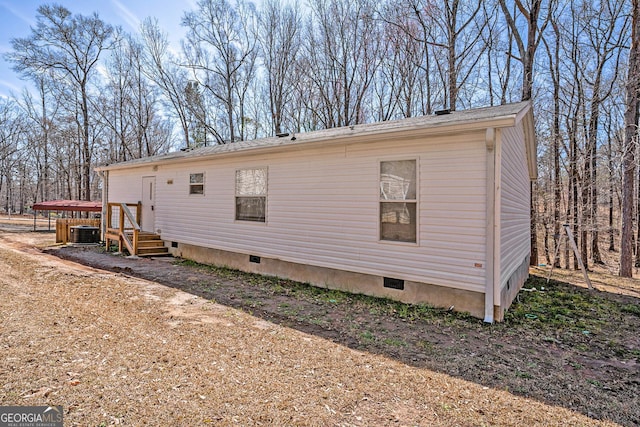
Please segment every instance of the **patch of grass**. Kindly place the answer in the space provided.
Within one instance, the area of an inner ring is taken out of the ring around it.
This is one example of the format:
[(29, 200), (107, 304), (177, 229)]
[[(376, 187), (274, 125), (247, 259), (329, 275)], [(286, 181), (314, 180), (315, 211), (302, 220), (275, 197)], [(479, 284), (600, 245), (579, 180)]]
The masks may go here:
[[(501, 325), (492, 325), (493, 328), (505, 330), (517, 325), (524, 328), (541, 330), (545, 341), (559, 343), (570, 337), (573, 342), (577, 337), (576, 347), (579, 351), (581, 344), (602, 330), (607, 323), (625, 313), (640, 317), (640, 306), (633, 304), (622, 305), (599, 296), (597, 292), (593, 292), (564, 283), (552, 280), (548, 285), (545, 278), (532, 275), (525, 285), (525, 289), (536, 289), (531, 291), (522, 291), (505, 315), (505, 323)], [(359, 310), (381, 318), (390, 317), (411, 322), (420, 321), (430, 323), (467, 327), (472, 326), (486, 326), (482, 321), (466, 314), (433, 307), (427, 304), (407, 304), (387, 299), (323, 288), (276, 277), (242, 272), (228, 268), (202, 264), (188, 260), (179, 260), (175, 264), (191, 267), (214, 274), (222, 279), (233, 280), (242, 280), (272, 295), (282, 295), (317, 304), (326, 305), (328, 310), (341, 305), (348, 305), (351, 310)], [(293, 316), (300, 315), (293, 305), (287, 306), (282, 305), (278, 308), (285, 314)], [(246, 301), (252, 308), (261, 304), (255, 297), (250, 301)], [(319, 325), (326, 323), (323, 319), (306, 319)], [(203, 285), (205, 289), (212, 290), (216, 287)], [(612, 349), (616, 354), (621, 352), (620, 348)]]
[(547, 285), (545, 279), (537, 276), (532, 276), (524, 286), (525, 290), (520, 293), (519, 300), (514, 303), (505, 316), (506, 323), (522, 325), (526, 327), (541, 328), (550, 328), (588, 335), (601, 329), (620, 309), (615, 302), (605, 299), (590, 291), (557, 281), (551, 281)]
[(577, 343), (574, 348), (581, 352), (587, 352), (590, 350), (590, 346), (584, 343)]
[(632, 304), (622, 305), (621, 310), (622, 312), (632, 314), (636, 316), (640, 317), (640, 305)]
[(313, 324), (319, 326), (326, 326), (328, 322), (325, 320), (320, 318), (308, 317), (301, 316), (299, 319), (302, 321), (305, 321), (311, 324)]
[(325, 291), (314, 296), (319, 301), (334, 304), (343, 303), (347, 300), (350, 295), (344, 292), (336, 290), (330, 289), (323, 290)]
[(258, 308), (264, 306), (264, 302), (254, 298), (250, 297), (246, 297), (244, 298), (243, 299), (243, 303), (252, 308)]
[(373, 315), (390, 316), (411, 321), (430, 321), (436, 319), (443, 319), (447, 322), (467, 321), (478, 322), (478, 320), (464, 313), (459, 313), (433, 307), (427, 304), (407, 304), (383, 298), (351, 293), (338, 290), (317, 287), (306, 283), (302, 283), (276, 277), (243, 272), (225, 267), (219, 267), (184, 259), (175, 261), (176, 265), (191, 267), (214, 274), (223, 279), (236, 279), (244, 281), (267, 291), (273, 295), (283, 295), (292, 296), (297, 298), (321, 303), (358, 305)]
[(532, 379), (533, 377), (533, 375), (527, 372), (516, 370), (515, 374), (517, 375), (515, 376), (521, 378), (526, 379)]
[(363, 341), (371, 343), (375, 341), (376, 339), (375, 335), (371, 332), (369, 331), (365, 331), (360, 334), (360, 337)]
[(199, 263), (191, 260), (185, 259), (179, 259), (174, 261), (174, 265), (190, 267), (195, 268), (199, 270), (208, 272), (212, 273), (221, 278), (228, 279), (234, 279), (239, 277), (240, 271), (231, 269), (226, 267), (219, 267), (207, 264)]
[(572, 367), (577, 370), (583, 369), (584, 366), (579, 363), (570, 361), (569, 364)]
[(436, 345), (429, 341), (424, 340), (420, 340), (416, 342), (416, 346), (420, 348), (428, 354), (432, 353), (437, 350), (436, 349)]
[(407, 342), (401, 339), (388, 337), (382, 340), (383, 343), (388, 346), (399, 347), (403, 347), (407, 346)]
[(288, 303), (282, 303), (278, 305), (279, 310), (285, 315), (287, 316), (294, 317), (298, 315), (300, 311), (300, 309)]

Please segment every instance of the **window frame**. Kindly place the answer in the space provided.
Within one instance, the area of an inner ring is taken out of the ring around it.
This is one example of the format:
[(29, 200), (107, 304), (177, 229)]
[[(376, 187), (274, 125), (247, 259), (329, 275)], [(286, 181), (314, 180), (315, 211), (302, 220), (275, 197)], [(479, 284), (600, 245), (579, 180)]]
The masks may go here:
[[(378, 240), (380, 243), (397, 245), (414, 246), (419, 246), (419, 226), (420, 218), (419, 209), (420, 179), (419, 181), (420, 171), (419, 157), (402, 156), (400, 157), (385, 158), (378, 161), (377, 175), (378, 187), (378, 213), (377, 217), (378, 227)], [(415, 164), (415, 198), (411, 199), (383, 199), (381, 192), (383, 183), (382, 178), (382, 164), (392, 162), (401, 162), (403, 161), (413, 161)], [(383, 205), (389, 203), (400, 203), (411, 204), (415, 206), (415, 241), (400, 240), (388, 239), (383, 237), (383, 224), (382, 219)]]
[[(188, 187), (189, 185), (188, 195), (191, 196), (204, 196), (205, 194), (205, 190), (206, 176), (205, 172), (199, 172), (195, 173), (190, 173), (189, 176)], [(196, 176), (194, 175), (202, 175), (202, 182), (197, 182), (193, 183), (191, 182), (192, 178), (192, 176)], [(199, 192), (193, 192), (193, 188), (197, 186), (201, 186), (203, 191)]]
[[(269, 168), (265, 166), (261, 167), (251, 167), (236, 169), (234, 175), (234, 221), (245, 223), (263, 224), (267, 224), (268, 199), (269, 185)], [(264, 190), (264, 194), (240, 195), (238, 189), (238, 174), (242, 171), (256, 171), (258, 170), (263, 170), (265, 175)], [(255, 219), (241, 218), (239, 217), (238, 202), (241, 199), (256, 199), (260, 198), (264, 199), (263, 206), (264, 204), (264, 210), (262, 219)]]

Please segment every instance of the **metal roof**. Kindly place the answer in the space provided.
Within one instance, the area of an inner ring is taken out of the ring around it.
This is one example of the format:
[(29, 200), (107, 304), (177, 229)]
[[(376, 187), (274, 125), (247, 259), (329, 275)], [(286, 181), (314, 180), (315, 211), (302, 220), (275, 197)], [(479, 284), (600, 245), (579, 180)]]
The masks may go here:
[(33, 204), (33, 210), (63, 211), (84, 212), (100, 212), (102, 208), (101, 202), (72, 200), (54, 200), (50, 201), (45, 201)]
[[(288, 134), (282, 137), (272, 137), (180, 151), (96, 167), (96, 171), (101, 171), (167, 163), (200, 160), (210, 157), (253, 152), (264, 150), (288, 149), (314, 143), (327, 144), (333, 142), (343, 143), (347, 140), (354, 142), (376, 141), (395, 133), (401, 132), (407, 136), (422, 136), (432, 134), (471, 131), (491, 127), (499, 128), (513, 126), (530, 113), (531, 105), (529, 101), (517, 103), (458, 111), (454, 111), (449, 114), (422, 116), (390, 121), (341, 127), (296, 134)], [(535, 141), (528, 141), (528, 144), (535, 146)], [(527, 120), (531, 125), (533, 120)]]

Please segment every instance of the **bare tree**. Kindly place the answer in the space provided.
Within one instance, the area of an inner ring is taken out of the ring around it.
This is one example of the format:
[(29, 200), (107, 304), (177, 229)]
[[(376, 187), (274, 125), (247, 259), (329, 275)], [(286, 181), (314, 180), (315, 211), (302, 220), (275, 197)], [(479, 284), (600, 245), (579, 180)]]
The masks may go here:
[(621, 237), (620, 268), (619, 275), (623, 277), (632, 277), (633, 271), (633, 208), (635, 175), (636, 171), (635, 154), (637, 142), (640, 99), (640, 1), (632, 0), (631, 35), (631, 44), (626, 87), (627, 91), (625, 118), (625, 131), (623, 149), (622, 211), (622, 228)]
[[(581, 13), (584, 20), (585, 36), (584, 40), (586, 49), (595, 56), (595, 61), (585, 61), (584, 68), (585, 79), (591, 90), (586, 152), (588, 157), (585, 163), (584, 181), (583, 188), (585, 192), (583, 198), (590, 201), (590, 206), (586, 207), (587, 211), (583, 226), (591, 219), (591, 255), (593, 262), (599, 264), (603, 263), (598, 244), (598, 215), (597, 150), (601, 105), (611, 94), (616, 83), (622, 49), (626, 32), (627, 20), (625, 15), (624, 2), (619, 0), (610, 0), (593, 4), (588, 1), (581, 5)], [(587, 232), (585, 227), (583, 233)]]
[(426, 57), (430, 54), (425, 50), (426, 44), (422, 42), (422, 30), (411, 16), (407, 16), (406, 12), (397, 10), (397, 4), (388, 4), (381, 13), (385, 18), (384, 34), (383, 38), (384, 42), (380, 52), (381, 62), (372, 85), (372, 109), (374, 113), (373, 120), (378, 121), (384, 121), (399, 117), (411, 117), (415, 115), (424, 114), (426, 109), (430, 108), (431, 102), (427, 99), (424, 104), (421, 90), (430, 91), (424, 85), (428, 78), (424, 70)]
[(294, 69), (301, 43), (302, 20), (299, 8), (295, 6), (282, 6), (279, 0), (268, 0), (263, 5), (259, 21), (260, 27), (260, 38), (262, 49), (263, 64), (265, 68), (267, 81), (271, 119), (271, 129), (275, 134), (282, 133), (285, 110), (291, 100), (293, 83), (295, 76)]
[[(427, 101), (426, 114), (432, 114), (432, 98), (440, 98), (443, 107), (455, 110), (460, 99), (460, 94), (468, 86), (471, 76), (478, 73), (478, 65), (487, 46), (482, 35), (488, 24), (488, 16), (482, 12), (485, 1), (464, 2), (457, 0), (449, 0), (439, 3), (426, 0), (408, 0), (399, 4), (395, 2), (388, 4), (385, 10), (387, 16), (383, 18), (385, 22), (403, 31), (405, 36), (423, 44), (423, 61), (411, 65), (424, 69), (424, 81), (421, 85), (426, 89)], [(439, 77), (439, 84), (435, 84), (431, 77), (432, 74)], [(474, 97), (472, 88), (468, 93), (470, 100)], [(408, 43), (407, 47), (414, 48)]]
[(309, 64), (308, 75), (320, 100), (321, 108), (315, 111), (322, 126), (327, 128), (364, 123), (368, 114), (367, 107), (368, 94), (380, 61), (381, 40), (379, 26), (375, 18), (375, 2), (368, 0), (360, 0), (353, 2), (345, 2), (338, 0), (322, 0), (312, 4), (312, 15), (318, 22), (308, 24), (304, 55)]
[(193, 70), (193, 77), (220, 106), (226, 117), (224, 126), (211, 126), (218, 143), (232, 142), (243, 139), (244, 103), (246, 93), (255, 74), (255, 68), (258, 49), (255, 34), (255, 13), (250, 4), (246, 4), (241, 0), (237, 0), (234, 6), (223, 0), (200, 0), (196, 11), (186, 12), (181, 23), (188, 29), (187, 40), (183, 44), (188, 67)]
[(32, 92), (25, 90), (22, 96), (21, 107), (29, 121), (28, 127), (31, 135), (36, 140), (29, 147), (32, 152), (36, 168), (38, 196), (40, 200), (49, 200), (51, 190), (51, 161), (52, 153), (50, 139), (60, 106), (60, 102), (52, 85), (50, 76), (44, 75), (37, 75), (32, 78), (37, 90), (37, 98)]
[[(526, 5), (520, 0), (513, 0), (514, 7), (522, 16), (527, 26), (523, 28), (517, 25), (517, 13), (512, 12), (506, 0), (499, 0), (502, 9), (507, 23), (519, 52), (519, 59), (522, 64), (522, 100), (531, 100), (533, 92), (533, 73), (535, 61), (535, 55), (545, 29), (550, 20), (550, 6), (548, 9), (549, 13), (541, 17), (541, 13), (543, 5), (543, 0), (530, 0)], [(531, 183), (531, 252), (530, 265), (537, 265), (538, 261), (536, 209), (535, 190), (535, 182)]]
[(90, 142), (89, 138), (91, 121), (89, 114), (89, 86), (98, 64), (99, 57), (105, 49), (109, 49), (113, 32), (112, 26), (106, 24), (95, 14), (90, 16), (72, 15), (70, 11), (60, 5), (43, 5), (38, 8), (37, 24), (28, 38), (17, 38), (10, 41), (14, 50), (5, 57), (14, 64), (14, 69), (26, 75), (35, 75), (49, 70), (57, 76), (68, 81), (78, 93), (81, 116), (81, 129), (82, 179), (81, 192), (84, 199), (89, 200), (91, 196), (90, 188), (91, 165)]
[(438, 28), (437, 32), (431, 30), (431, 46), (433, 50), (445, 53), (434, 57), (446, 58), (442, 65), (437, 61), (441, 68), (441, 74), (443, 78), (444, 98), (443, 106), (455, 111), (459, 98), (459, 92), (465, 85), (482, 57), (483, 51), (486, 45), (481, 44), (481, 39), (480, 35), (486, 27), (486, 20), (482, 19), (483, 15), (479, 13), (483, 4), (482, 0), (472, 1), (448, 0), (442, 3), (442, 9), (431, 11), (432, 28)]
[[(553, 182), (552, 186), (553, 198), (553, 234), (556, 239), (553, 249), (556, 253), (555, 245), (559, 244), (560, 230), (560, 216), (562, 185), (560, 163), (561, 157), (560, 148), (562, 143), (560, 106), (561, 76), (561, 65), (560, 61), (561, 47), (561, 33), (559, 23), (557, 19), (551, 19), (552, 31), (553, 45), (544, 38), (543, 41), (545, 45), (548, 58), (549, 74), (553, 88), (551, 137), (553, 165)], [(560, 259), (553, 259), (554, 267), (560, 267)]]
[(157, 20), (149, 18), (142, 23), (141, 32), (145, 49), (142, 59), (143, 63), (142, 72), (160, 88), (166, 100), (167, 111), (173, 112), (178, 120), (182, 131), (186, 148), (190, 148), (193, 142), (190, 133), (190, 123), (186, 89), (188, 81), (187, 71), (178, 65), (178, 60), (170, 51), (167, 35), (159, 28)]
[(154, 138), (154, 128), (161, 128), (158, 95), (159, 89), (151, 84), (143, 72), (145, 64), (143, 57), (143, 46), (129, 34), (122, 34), (113, 49), (112, 55), (106, 65), (107, 74), (104, 88), (98, 102), (92, 104), (104, 124), (112, 135), (112, 142), (109, 148), (112, 154), (109, 160), (113, 161), (117, 160), (121, 161), (153, 155), (166, 150), (164, 138), (158, 141)]
[[(579, 41), (582, 30), (579, 21), (576, 17), (576, 8), (574, 3), (570, 3), (570, 16), (568, 27), (565, 31), (565, 47), (564, 55), (568, 58), (567, 71), (568, 77), (563, 82), (566, 115), (565, 119), (567, 136), (569, 140), (569, 173), (570, 181), (568, 189), (569, 206), (567, 216), (572, 224), (572, 230), (574, 234), (580, 236), (579, 243), (581, 250), (581, 258), (584, 265), (588, 267), (586, 228), (585, 222), (589, 204), (585, 199), (589, 193), (584, 189), (584, 185), (589, 183), (581, 179), (579, 165), (582, 159), (581, 154), (584, 150), (580, 143), (585, 138), (584, 118), (586, 101), (582, 63), (583, 59)], [(574, 254), (573, 268), (578, 269), (578, 261)], [(567, 256), (567, 268), (569, 262)]]
[[(620, 185), (621, 181), (619, 152), (623, 141), (623, 135), (621, 121), (624, 115), (623, 111), (619, 107), (624, 104), (624, 100), (620, 90), (620, 80), (618, 83), (615, 95), (608, 99), (604, 108), (609, 114), (604, 115), (604, 123), (606, 143), (607, 172), (608, 178), (607, 190), (608, 214), (608, 226), (607, 230), (608, 238), (608, 251), (612, 252), (616, 252), (616, 233), (619, 229), (617, 226), (616, 215), (619, 211), (618, 207), (619, 203), (614, 202), (619, 200)], [(640, 252), (636, 251), (636, 257), (640, 256)], [(636, 267), (638, 262), (638, 258), (636, 258)]]
[(17, 172), (17, 167), (21, 161), (21, 153), (24, 146), (24, 138), (26, 134), (26, 128), (21, 116), (19, 108), (14, 101), (0, 98), (0, 192), (4, 189), (5, 198), (4, 203), (6, 212), (10, 214), (14, 209), (15, 205), (13, 196), (14, 190), (14, 178)]

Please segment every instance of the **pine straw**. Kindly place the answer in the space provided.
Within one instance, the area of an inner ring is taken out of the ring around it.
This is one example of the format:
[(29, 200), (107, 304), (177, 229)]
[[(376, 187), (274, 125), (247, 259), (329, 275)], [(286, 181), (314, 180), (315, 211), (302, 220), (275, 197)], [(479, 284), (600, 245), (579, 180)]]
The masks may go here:
[(66, 425), (319, 425), (424, 425), (564, 425), (613, 425), (596, 421), (579, 414), (421, 368), (408, 366), (382, 356), (356, 351), (323, 339), (261, 320), (248, 314), (159, 284), (83, 267), (32, 250), (27, 253), (11, 248), (4, 233), (0, 233), (0, 318), (0, 405), (64, 405)]

